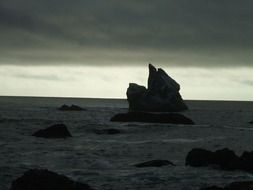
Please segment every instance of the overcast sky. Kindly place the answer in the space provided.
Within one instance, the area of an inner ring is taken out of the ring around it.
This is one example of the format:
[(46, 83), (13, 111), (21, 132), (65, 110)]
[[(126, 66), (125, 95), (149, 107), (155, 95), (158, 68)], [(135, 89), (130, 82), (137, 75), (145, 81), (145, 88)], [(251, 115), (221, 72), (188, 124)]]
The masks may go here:
[[(112, 67), (127, 66), (131, 67), (140, 66), (146, 66), (148, 61), (165, 68), (181, 69), (186, 68), (205, 69), (211, 73), (210, 69), (228, 68), (232, 71), (245, 68), (252, 71), (253, 65), (253, 58), (252, 54), (253, 46), (253, 0), (247, 0), (140, 0), (75, 0), (71, 1), (67, 0), (0, 0), (0, 71), (12, 66), (21, 67), (30, 67), (39, 66), (44, 68), (59, 66), (74, 66), (95, 67), (108, 66)], [(244, 78), (249, 84), (253, 83), (251, 78)], [(25, 76), (27, 72), (23, 71), (18, 76)], [(41, 76), (37, 68), (33, 73)], [(9, 94), (2, 89), (1, 94)], [(54, 78), (50, 79), (55, 82)]]
[[(45, 0), (41, 1), (31, 0), (0, 0), (0, 17), (1, 63), (31, 63), (35, 64), (42, 63), (61, 63), (102, 64), (114, 64), (123, 58), (122, 63), (130, 64), (152, 60), (166, 64), (191, 65), (221, 65), (232, 66), (241, 65), (252, 66), (251, 54), (253, 43), (253, 1), (249, 0), (156, 0), (130, 0), (126, 1), (112, 0)], [(216, 56), (222, 60), (212, 61)]]

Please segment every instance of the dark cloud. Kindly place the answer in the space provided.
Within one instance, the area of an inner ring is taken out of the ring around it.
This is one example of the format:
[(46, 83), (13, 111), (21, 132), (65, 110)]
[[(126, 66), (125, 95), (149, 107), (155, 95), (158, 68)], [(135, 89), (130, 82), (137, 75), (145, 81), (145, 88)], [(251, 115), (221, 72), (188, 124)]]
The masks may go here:
[[(155, 1), (147, 0), (130, 0), (126, 1), (110, 0), (105, 1), (97, 0), (77, 0), (73, 1), (63, 0), (46, 0), (42, 1), (26, 0), (21, 1), (15, 0), (0, 0), (0, 37), (1, 43), (0, 48), (5, 54), (1, 56), (2, 62), (9, 62), (14, 59), (25, 62), (29, 60), (37, 62), (56, 61), (58, 56), (58, 62), (67, 61), (79, 62), (87, 58), (86, 62), (91, 61), (82, 54), (89, 49), (89, 58), (94, 56), (93, 61), (107, 58), (112, 52), (125, 51), (129, 57), (129, 61), (138, 61), (158, 60), (160, 55), (160, 61), (163, 62), (172, 57), (177, 57), (178, 52), (189, 54), (191, 58), (198, 54), (200, 58), (211, 55), (221, 61), (214, 64), (234, 65), (239, 64), (251, 66), (252, 59), (249, 53), (253, 48), (253, 14), (252, 10), (253, 2), (249, 0), (240, 1), (236, 0), (159, 0)], [(237, 59), (240, 63), (233, 62), (233, 56), (238, 56), (242, 59)], [(120, 60), (120, 55), (116, 55), (111, 61)], [(166, 52), (175, 56), (164, 56)], [(180, 62), (180, 58), (177, 62), (181, 65), (186, 65)], [(230, 51), (234, 55), (227, 55)], [(53, 56), (50, 52), (56, 52)], [(142, 54), (138, 60), (138, 54)], [(224, 50), (225, 58), (222, 53)]]

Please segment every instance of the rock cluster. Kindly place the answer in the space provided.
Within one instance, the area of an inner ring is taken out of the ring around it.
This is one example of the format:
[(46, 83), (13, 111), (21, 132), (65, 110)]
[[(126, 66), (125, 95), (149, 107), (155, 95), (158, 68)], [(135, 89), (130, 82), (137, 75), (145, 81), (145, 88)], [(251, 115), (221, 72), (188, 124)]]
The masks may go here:
[(55, 124), (57, 125), (53, 125), (45, 129), (42, 129), (37, 131), (32, 135), (36, 137), (49, 138), (63, 138), (72, 137), (72, 136), (68, 130), (66, 126), (67, 125), (61, 124)]
[(84, 111), (86, 110), (76, 105), (72, 105), (70, 106), (63, 104), (65, 105), (63, 105), (58, 109), (61, 111)]
[(233, 151), (227, 148), (219, 150), (213, 152), (208, 150), (197, 148), (195, 148), (190, 151), (187, 156), (185, 164), (188, 165), (195, 167), (201, 167), (214, 166), (224, 170), (240, 170), (252, 172), (253, 170), (253, 151), (249, 152), (245, 151), (241, 156), (237, 156)]
[(27, 171), (22, 175), (22, 176), (13, 181), (10, 190), (92, 190), (92, 189), (89, 185), (82, 183), (76, 182), (63, 175), (60, 175), (54, 172), (48, 170), (42, 169), (32, 169)]
[(156, 69), (153, 65), (149, 64), (148, 88), (139, 85), (134, 83), (130, 83), (126, 93), (129, 105), (129, 111), (136, 111), (159, 112), (173, 112), (182, 111), (188, 109), (182, 98), (179, 92), (180, 88), (179, 84), (169, 76), (167, 74), (164, 70), (160, 68)]

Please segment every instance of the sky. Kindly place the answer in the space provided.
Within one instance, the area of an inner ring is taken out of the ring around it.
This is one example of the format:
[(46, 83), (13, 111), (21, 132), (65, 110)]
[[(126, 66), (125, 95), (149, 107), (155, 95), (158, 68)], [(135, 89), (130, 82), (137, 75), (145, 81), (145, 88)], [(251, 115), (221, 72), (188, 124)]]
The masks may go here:
[(252, 54), (253, 46), (253, 1), (249, 0), (145, 0), (72, 0), (0, 0), (0, 95), (31, 96), (124, 98), (129, 82), (135, 82), (146, 86), (148, 74), (148, 62), (162, 68), (181, 85), (181, 93), (184, 99), (231, 100), (253, 100), (253, 58)]

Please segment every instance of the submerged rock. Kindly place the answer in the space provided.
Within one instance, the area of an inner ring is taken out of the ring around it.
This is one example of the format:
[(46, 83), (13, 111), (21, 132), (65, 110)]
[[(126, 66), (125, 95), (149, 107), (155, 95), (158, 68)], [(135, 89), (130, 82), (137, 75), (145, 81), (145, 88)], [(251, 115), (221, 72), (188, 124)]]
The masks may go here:
[(129, 111), (138, 111), (159, 112), (171, 112), (182, 111), (188, 109), (181, 96), (179, 92), (180, 86), (175, 80), (168, 76), (166, 72), (160, 68), (156, 69), (153, 65), (149, 64), (149, 68), (148, 87), (147, 89), (143, 86), (134, 83), (130, 83), (126, 93), (129, 105)]
[(65, 105), (63, 105), (58, 109), (61, 111), (84, 111), (86, 110), (76, 105), (72, 105), (70, 106), (63, 104)]
[(153, 160), (149, 161), (141, 163), (135, 164), (136, 167), (159, 167), (169, 165), (173, 165), (173, 166), (175, 165), (171, 162), (167, 160)]
[(219, 168), (219, 169), (228, 170), (240, 170), (253, 172), (253, 151), (249, 152), (245, 151), (240, 157), (235, 154), (232, 150), (226, 148), (224, 149), (218, 150), (214, 152), (209, 151), (204, 149), (195, 148), (190, 151), (187, 156), (185, 164), (188, 165), (195, 167), (216, 166), (220, 167)]
[(10, 190), (92, 190), (92, 189), (89, 185), (82, 183), (76, 182), (63, 175), (60, 175), (54, 172), (48, 170), (42, 169), (33, 169), (26, 171), (22, 176), (13, 181)]
[(175, 113), (161, 113), (159, 114), (155, 113), (139, 112), (129, 112), (127, 113), (123, 113), (117, 114), (111, 118), (111, 121), (124, 122), (138, 122), (157, 123), (161, 123), (180, 124), (194, 124), (194, 122), (190, 119), (181, 114)]
[(72, 137), (72, 136), (68, 130), (66, 126), (67, 125), (61, 124), (58, 124), (51, 126), (45, 129), (39, 130), (33, 134), (33, 136), (47, 138), (63, 138)]
[(109, 129), (96, 129), (94, 131), (93, 129), (94, 133), (99, 134), (119, 134), (120, 132), (120, 130), (112, 128), (107, 128)]
[(229, 184), (222, 188), (222, 187), (215, 186), (205, 187), (207, 188), (202, 188), (199, 190), (253, 190), (253, 181), (243, 181), (239, 182), (233, 182)]

